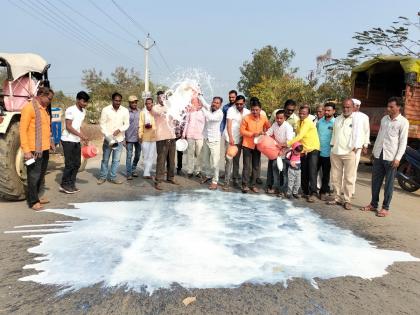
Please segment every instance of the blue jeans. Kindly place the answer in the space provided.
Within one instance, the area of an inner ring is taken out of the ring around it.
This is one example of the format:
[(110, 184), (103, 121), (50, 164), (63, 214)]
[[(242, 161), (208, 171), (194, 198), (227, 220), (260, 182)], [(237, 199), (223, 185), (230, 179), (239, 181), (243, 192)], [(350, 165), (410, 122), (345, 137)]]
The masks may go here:
[(102, 149), (103, 149), (103, 158), (101, 162), (100, 178), (103, 179), (107, 179), (108, 172), (108, 168), (109, 160), (112, 153), (112, 160), (110, 174), (110, 179), (112, 180), (116, 178), (116, 174), (119, 164), (123, 146), (122, 142), (118, 142), (118, 147), (114, 149), (110, 148), (106, 142), (104, 141)]
[[(127, 149), (126, 158), (126, 175), (131, 177), (132, 173), (136, 170), (137, 165), (139, 161), (141, 151), (141, 147), (139, 142), (127, 142), (126, 145), (126, 151)], [(134, 152), (134, 158), (132, 161), (133, 154), (133, 150)]]
[(374, 208), (378, 208), (380, 190), (385, 177), (384, 195), (384, 199), (382, 204), (382, 208), (389, 211), (389, 208), (393, 193), (393, 185), (396, 174), (397, 169), (392, 167), (392, 161), (383, 160), (382, 152), (379, 158), (374, 158), (373, 164), (372, 175), (372, 195), (371, 204)]

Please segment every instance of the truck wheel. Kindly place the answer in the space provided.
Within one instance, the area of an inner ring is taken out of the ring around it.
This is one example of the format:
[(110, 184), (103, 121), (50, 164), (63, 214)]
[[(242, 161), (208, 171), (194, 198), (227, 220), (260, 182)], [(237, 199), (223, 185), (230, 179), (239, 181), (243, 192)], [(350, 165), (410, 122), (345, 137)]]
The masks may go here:
[(21, 200), (25, 199), (26, 181), (26, 169), (23, 163), (23, 153), (20, 147), (19, 122), (13, 122), (10, 126), (6, 134), (0, 134), (0, 197), (12, 201)]

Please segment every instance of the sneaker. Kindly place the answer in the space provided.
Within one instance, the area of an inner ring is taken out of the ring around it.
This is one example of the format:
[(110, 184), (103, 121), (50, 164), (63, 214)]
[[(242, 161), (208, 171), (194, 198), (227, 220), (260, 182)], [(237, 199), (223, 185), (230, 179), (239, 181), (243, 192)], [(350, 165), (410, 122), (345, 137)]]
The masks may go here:
[(73, 194), (76, 192), (71, 188), (69, 188), (61, 186), (59, 187), (59, 191), (67, 194)]
[(116, 179), (110, 179), (109, 182), (115, 184), (122, 184), (123, 183), (120, 179), (114, 178)]
[(72, 190), (76, 193), (80, 192), (81, 190), (75, 186), (75, 187), (72, 188)]
[(97, 184), (100, 185), (106, 182), (106, 179), (102, 178), (100, 178), (97, 180)]

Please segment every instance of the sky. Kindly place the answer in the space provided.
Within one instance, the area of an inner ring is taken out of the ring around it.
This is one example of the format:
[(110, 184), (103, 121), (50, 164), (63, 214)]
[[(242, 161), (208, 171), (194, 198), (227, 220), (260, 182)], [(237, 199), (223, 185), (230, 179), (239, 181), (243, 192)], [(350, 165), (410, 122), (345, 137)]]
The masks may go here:
[(356, 31), (363, 31), (375, 26), (387, 27), (399, 16), (405, 16), (418, 23), (417, 13), (420, 9), (420, 2), (413, 0), (404, 0), (404, 5), (394, 0), (359, 0), (347, 1), (319, 0), (283, 1), (279, 0), (239, 1), (216, 0), (206, 1), (181, 0), (175, 1), (94, 0), (0, 0), (2, 21), (6, 28), (2, 33), (0, 52), (16, 53), (31, 52), (41, 55), (51, 64), (50, 79), (54, 90), (62, 90), (69, 95), (74, 95), (82, 88), (81, 79), (83, 69), (95, 68), (108, 76), (117, 66), (132, 67), (144, 77), (144, 51), (136, 42), (144, 40), (148, 32), (158, 45), (151, 48), (150, 75), (153, 82), (169, 85), (178, 72), (188, 69), (196, 68), (212, 77), (213, 93), (225, 97), (230, 89), (236, 88), (240, 77), (239, 67), (252, 56), (252, 51), (271, 44), (279, 49), (286, 48), (293, 49), (296, 55), (291, 66), (299, 68), (299, 76), (306, 77), (311, 70), (316, 68), (316, 57), (331, 48), (333, 57), (342, 58), (356, 44), (352, 37)]

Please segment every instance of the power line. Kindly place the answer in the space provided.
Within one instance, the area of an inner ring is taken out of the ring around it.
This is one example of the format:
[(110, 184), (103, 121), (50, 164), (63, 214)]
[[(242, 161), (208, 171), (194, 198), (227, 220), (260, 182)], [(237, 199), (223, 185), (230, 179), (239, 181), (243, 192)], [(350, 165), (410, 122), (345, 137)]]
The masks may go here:
[(156, 43), (156, 48), (158, 52), (158, 53), (163, 61), (165, 65), (169, 71), (170, 72), (172, 72), (172, 70), (169, 65), (165, 58), (164, 58), (163, 54), (160, 49), (158, 45)]
[(136, 26), (144, 33), (144, 35), (148, 34), (150, 32), (147, 32), (145, 28), (128, 14), (125, 10), (121, 7), (113, 0), (111, 0), (111, 1), (117, 9), (121, 12)]
[(111, 34), (115, 37), (120, 40), (122, 40), (132, 45), (136, 45), (135, 43), (110, 30), (99, 24), (94, 21), (87, 16), (74, 9), (74, 8), (69, 5), (63, 0), (59, 0), (61, 3), (76, 14), (78, 15), (89, 22), (107, 33)]
[[(32, 3), (28, 3), (21, 1), (23, 7), (19, 5), (15, 2), (9, 1), (10, 3), (19, 9), (25, 12), (36, 20), (44, 24), (53, 29), (62, 35), (80, 44), (95, 55), (98, 55), (98, 51), (93, 47), (90, 46), (83, 41), (83, 39), (73, 33), (60, 25), (56, 25), (56, 22), (47, 15), (42, 12), (38, 11), (38, 7), (32, 7)], [(40, 16), (44, 17), (46, 19), (40, 19)], [(31, 7), (28, 10), (27, 7)], [(32, 12), (37, 12), (35, 13)]]
[(97, 45), (106, 50), (110, 52), (116, 56), (121, 56), (128, 59), (136, 65), (136, 61), (130, 57), (125, 55), (125, 54), (117, 50), (113, 47), (99, 39), (88, 30), (80, 24), (78, 23), (73, 19), (67, 16), (67, 14), (48, 0), (45, 1), (58, 11), (64, 19), (63, 22), (66, 22), (65, 18), (66, 19), (70, 22), (66, 23), (69, 24), (71, 28), (74, 25), (80, 32), (80, 34), (86, 34), (85, 37), (89, 39), (89, 38), (93, 40)]
[(121, 23), (118, 22), (111, 16), (105, 11), (97, 5), (91, 0), (88, 1), (92, 4), (92, 5), (109, 19), (115, 24), (123, 30), (129, 35), (137, 40), (137, 37), (134, 35), (132, 33), (122, 26), (121, 27)]

